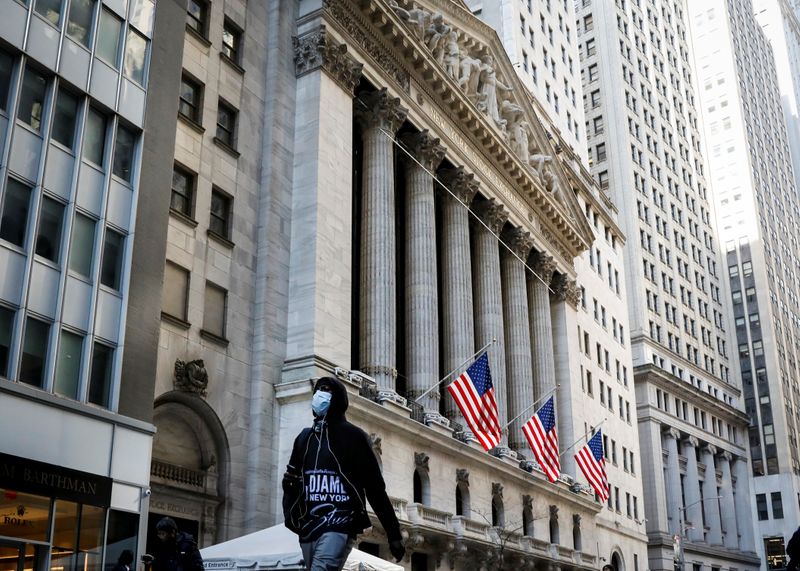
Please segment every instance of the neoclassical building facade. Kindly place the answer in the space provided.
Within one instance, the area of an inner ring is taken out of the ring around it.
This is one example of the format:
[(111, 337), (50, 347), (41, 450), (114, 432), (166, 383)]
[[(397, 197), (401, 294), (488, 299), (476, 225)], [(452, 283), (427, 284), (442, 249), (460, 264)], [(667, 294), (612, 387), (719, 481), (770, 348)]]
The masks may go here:
[[(152, 506), (194, 524), (205, 546), (280, 522), (280, 481), (296, 433), (311, 422), (310, 401), (313, 379), (336, 374), (351, 391), (349, 418), (369, 433), (406, 538), (408, 569), (497, 569), (512, 566), (593, 569), (612, 561), (619, 570), (645, 571), (647, 539), (636, 516), (597, 502), (566, 448), (602, 422), (604, 413), (587, 413), (578, 335), (583, 292), (575, 262), (594, 243), (598, 226), (587, 221), (586, 212), (602, 203), (597, 186), (524, 89), (495, 32), (459, 2), (306, 0), (271, 3), (265, 10), (248, 3), (231, 16), (214, 3), (210, 23), (240, 23), (244, 78), (212, 77), (223, 101), (241, 110), (235, 156), (212, 135), (191, 127), (179, 132), (175, 171), (197, 171), (198, 203), (218, 188), (232, 194), (231, 232), (225, 244), (200, 217), (172, 216), (167, 271), (187, 278), (184, 318), (175, 315), (174, 291), (165, 285), (155, 420), (159, 433), (154, 451)], [(487, 350), (502, 423), (509, 423), (500, 446), (488, 455), (469, 432), (439, 380), (461, 372), (480, 350)], [(555, 393), (564, 476), (551, 485), (533, 460), (519, 427), (534, 412), (533, 401)], [(226, 292), (223, 335), (210, 335), (208, 281)], [(184, 67), (191, 82), (197, 60), (211, 51), (190, 32), (184, 48)], [(359, 547), (389, 556), (377, 526)], [(641, 499), (641, 481), (631, 475), (626, 488)], [(212, 75), (203, 80), (208, 109)], [(601, 527), (596, 523), (602, 510), (611, 510)]]

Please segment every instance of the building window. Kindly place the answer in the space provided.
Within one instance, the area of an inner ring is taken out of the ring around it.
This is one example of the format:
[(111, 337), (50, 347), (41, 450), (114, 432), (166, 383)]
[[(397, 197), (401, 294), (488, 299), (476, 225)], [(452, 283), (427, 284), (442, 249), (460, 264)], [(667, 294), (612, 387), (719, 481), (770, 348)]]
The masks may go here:
[(193, 213), (194, 199), (196, 176), (187, 170), (174, 164), (172, 184), (170, 208), (188, 217), (193, 218)]
[(10, 89), (13, 66), (14, 61), (12, 56), (4, 51), (0, 50), (0, 110), (7, 111), (8, 97)]
[(50, 324), (31, 317), (26, 318), (22, 356), (20, 366), (19, 381), (28, 384), (41, 388), (43, 387), (45, 365), (47, 353)]
[(766, 494), (757, 494), (756, 497), (758, 520), (767, 520), (769, 516), (768, 515), (766, 496)]
[(204, 308), (203, 331), (211, 334), (221, 339), (225, 338), (226, 321), (225, 319), (226, 311), (227, 291), (207, 281), (205, 291), (205, 303)]
[(201, 36), (205, 38), (207, 31), (208, 3), (204, 0), (189, 0), (187, 11), (187, 27), (195, 31)]
[(56, 100), (51, 138), (72, 150), (74, 144), (76, 119), (78, 108), (78, 98), (62, 88), (59, 88)]
[(218, 106), (217, 124), (216, 135), (216, 139), (231, 148), (235, 148), (236, 122), (238, 112), (232, 107), (220, 100)]
[(129, 28), (127, 37), (123, 67), (124, 75), (139, 84), (144, 85), (146, 61), (148, 42), (146, 38), (134, 30)]
[(14, 324), (14, 311), (4, 307), (0, 306), (0, 377), (9, 377), (8, 366), (10, 354), (10, 350)]
[(771, 495), (772, 515), (773, 519), (783, 519), (784, 517), (782, 502), (782, 497), (781, 492), (772, 492)]
[(16, 180), (8, 178), (0, 223), (0, 239), (7, 241), (19, 247), (24, 247), (27, 227), (28, 213), (30, 206), (31, 188)]
[(112, 170), (113, 174), (127, 182), (131, 181), (136, 142), (136, 134), (123, 126), (119, 125), (117, 129)]
[(101, 267), (101, 284), (106, 286), (115, 290), (119, 290), (121, 285), (122, 263), (124, 252), (124, 236), (117, 232), (107, 228), (105, 234)]
[(237, 65), (241, 65), (241, 44), (242, 32), (236, 25), (226, 18), (224, 23), (223, 32), (223, 40), (222, 53), (231, 61)]
[(90, 44), (92, 21), (94, 12), (95, 0), (71, 0), (70, 5), (68, 18), (67, 35), (79, 43), (88, 48)]
[(89, 384), (88, 401), (93, 404), (107, 408), (110, 408), (111, 385), (113, 361), (113, 349), (105, 345), (95, 342), (92, 357)]
[(165, 268), (162, 303), (162, 312), (183, 322), (187, 322), (188, 295), (190, 280), (190, 272), (187, 270), (171, 262), (167, 261)]
[(104, 152), (106, 133), (106, 117), (94, 109), (90, 108), (87, 117), (83, 143), (83, 157), (99, 166), (103, 166), (104, 160)]
[(118, 17), (108, 10), (104, 8), (101, 13), (100, 21), (98, 29), (98, 35), (97, 44), (95, 50), (97, 56), (116, 69), (118, 65), (118, 61), (122, 22)]
[(783, 537), (779, 536), (774, 537), (764, 537), (764, 550), (767, 562), (767, 567), (770, 571), (774, 570), (785, 569), (787, 564), (786, 549)]
[(179, 114), (184, 117), (198, 124), (202, 124), (202, 99), (203, 87), (201, 83), (184, 74), (181, 80), (181, 86), (179, 106)]
[(80, 374), (81, 356), (83, 344), (83, 337), (62, 329), (61, 333), (56, 364), (56, 370), (53, 389), (55, 393), (76, 400), (78, 396)]
[(91, 273), (94, 245), (95, 225), (95, 221), (81, 214), (76, 214), (72, 230), (69, 258), (69, 269), (83, 276), (88, 278)]
[(55, 26), (59, 26), (62, 6), (62, 0), (36, 0), (35, 7), (36, 12), (42, 16), (48, 21)]
[(64, 206), (60, 203), (45, 196), (41, 204), (38, 229), (35, 245), (35, 254), (54, 262), (58, 261), (60, 250)]
[(212, 189), (209, 230), (215, 234), (226, 239), (230, 239), (230, 228), (231, 206), (232, 200), (230, 196), (217, 189)]
[(17, 118), (30, 126), (36, 131), (40, 131), (47, 88), (47, 79), (41, 74), (29, 67), (26, 67), (23, 75), (21, 91), (19, 99)]

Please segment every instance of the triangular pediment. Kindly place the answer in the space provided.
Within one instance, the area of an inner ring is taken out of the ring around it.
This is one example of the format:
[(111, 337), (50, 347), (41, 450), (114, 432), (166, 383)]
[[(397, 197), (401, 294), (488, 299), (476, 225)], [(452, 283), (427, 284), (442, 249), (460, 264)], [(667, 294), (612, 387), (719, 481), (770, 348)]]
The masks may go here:
[[(483, 116), (492, 136), (502, 142), (502, 148), (509, 150), (526, 176), (534, 181), (533, 186), (514, 185), (538, 205), (537, 209), (552, 232), (558, 234), (567, 226), (572, 238), (570, 251), (575, 254), (588, 247), (594, 239), (591, 227), (587, 222), (573, 190), (573, 184), (580, 177), (568, 176), (559, 155), (560, 150), (551, 138), (530, 100), (531, 95), (518, 77), (495, 31), (472, 14), (463, 2), (455, 0), (383, 0), (420, 49), (428, 53), (440, 73), (449, 77), (448, 84), (461, 92), (477, 114)], [(495, 148), (499, 142), (491, 142)]]

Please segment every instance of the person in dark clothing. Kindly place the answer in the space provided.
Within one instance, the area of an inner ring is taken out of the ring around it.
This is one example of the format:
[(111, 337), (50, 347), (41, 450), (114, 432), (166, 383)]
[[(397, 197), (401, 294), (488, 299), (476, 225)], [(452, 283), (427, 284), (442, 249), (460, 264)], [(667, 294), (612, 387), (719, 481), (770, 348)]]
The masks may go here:
[(385, 488), (385, 483), (377, 460), (364, 431), (347, 421), (345, 415), (348, 404), (346, 388), (339, 380), (332, 377), (325, 377), (317, 380), (312, 397), (313, 427), (304, 429), (295, 439), (290, 461), (283, 479), (283, 509), (286, 527), (298, 535), (308, 571), (337, 571), (341, 570), (358, 534), (372, 525), (366, 510), (367, 499), (387, 534), (391, 553), (399, 561), (405, 554), (399, 524)]
[(789, 561), (786, 566), (787, 571), (800, 571), (800, 526), (794, 533), (788, 543), (786, 548), (786, 552), (789, 557)]
[[(177, 525), (174, 520), (168, 517), (163, 517), (156, 526), (156, 530), (159, 544), (155, 553), (150, 559), (149, 564), (151, 571), (204, 571), (203, 561), (196, 543), (190, 534), (179, 532)], [(149, 563), (145, 555), (142, 559)]]
[(117, 564), (114, 566), (113, 571), (131, 571), (131, 566), (134, 559), (134, 555), (132, 551), (128, 549), (124, 549), (120, 554), (118, 558)]

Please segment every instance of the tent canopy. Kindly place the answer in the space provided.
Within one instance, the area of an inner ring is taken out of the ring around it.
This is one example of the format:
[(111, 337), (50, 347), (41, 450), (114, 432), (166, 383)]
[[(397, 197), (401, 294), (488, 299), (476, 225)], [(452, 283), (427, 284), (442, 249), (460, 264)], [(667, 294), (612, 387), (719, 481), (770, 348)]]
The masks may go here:
[[(297, 536), (281, 523), (272, 527), (222, 543), (202, 549), (201, 553), (206, 571), (250, 568), (256, 570), (266, 569), (285, 570), (301, 570), (305, 568)], [(344, 571), (403, 571), (402, 567), (353, 548), (344, 567)]]

